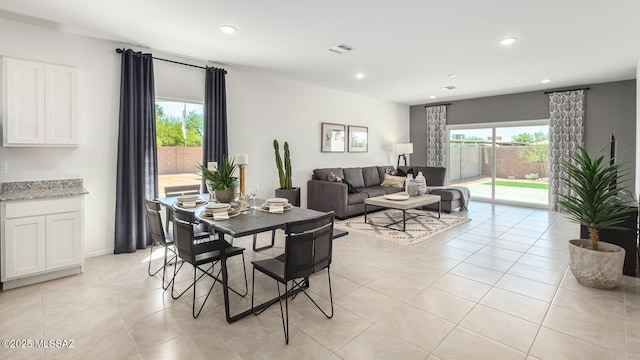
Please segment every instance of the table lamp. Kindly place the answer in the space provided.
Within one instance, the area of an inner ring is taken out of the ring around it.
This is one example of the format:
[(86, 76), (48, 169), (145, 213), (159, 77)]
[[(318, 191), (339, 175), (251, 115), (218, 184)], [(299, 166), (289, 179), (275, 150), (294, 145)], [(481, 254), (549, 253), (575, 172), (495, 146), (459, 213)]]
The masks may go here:
[(397, 167), (400, 166), (400, 158), (402, 157), (404, 160), (404, 166), (408, 165), (407, 164), (406, 159), (406, 154), (412, 154), (413, 152), (413, 144), (411, 143), (398, 143), (400, 144), (395, 144), (395, 152), (399, 154), (398, 156)]
[(235, 157), (236, 165), (239, 167), (240, 171), (240, 179), (239, 177), (240, 185), (240, 197), (243, 198), (245, 194), (245, 166), (249, 164), (248, 154), (237, 154)]

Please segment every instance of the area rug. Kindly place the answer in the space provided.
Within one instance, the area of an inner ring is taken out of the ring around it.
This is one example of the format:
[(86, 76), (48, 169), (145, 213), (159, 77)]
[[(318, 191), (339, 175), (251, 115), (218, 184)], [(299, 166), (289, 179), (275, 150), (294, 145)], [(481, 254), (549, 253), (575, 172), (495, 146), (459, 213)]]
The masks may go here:
[(334, 224), (337, 228), (370, 236), (396, 243), (411, 246), (432, 238), (434, 236), (450, 230), (471, 220), (471, 219), (449, 214), (442, 213), (440, 219), (437, 218), (437, 212), (420, 210), (411, 210), (407, 211), (407, 219), (417, 214), (422, 215), (406, 221), (406, 231), (397, 230), (402, 228), (402, 222), (391, 226), (391, 229), (383, 226), (402, 220), (402, 211), (393, 209), (389, 209), (368, 214), (366, 225), (364, 222), (364, 215), (343, 220), (336, 220)]

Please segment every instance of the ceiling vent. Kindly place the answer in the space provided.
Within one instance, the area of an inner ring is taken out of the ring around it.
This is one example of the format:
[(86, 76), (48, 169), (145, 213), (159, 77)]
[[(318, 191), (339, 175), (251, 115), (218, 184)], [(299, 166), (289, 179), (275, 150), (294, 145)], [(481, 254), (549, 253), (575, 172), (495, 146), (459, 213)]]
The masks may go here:
[(335, 53), (340, 54), (346, 53), (354, 50), (355, 48), (351, 46), (344, 44), (338, 44), (328, 49), (330, 51)]
[(457, 89), (455, 86), (449, 85), (451, 86), (447, 86), (441, 88), (444, 90), (451, 91)]

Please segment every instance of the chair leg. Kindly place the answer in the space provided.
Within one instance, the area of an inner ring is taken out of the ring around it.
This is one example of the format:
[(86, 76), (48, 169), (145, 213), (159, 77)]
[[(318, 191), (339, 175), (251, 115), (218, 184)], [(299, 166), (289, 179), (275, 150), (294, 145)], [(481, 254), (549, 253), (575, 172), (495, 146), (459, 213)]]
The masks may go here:
[(318, 309), (322, 312), (324, 316), (328, 318), (332, 318), (334, 313), (334, 309), (332, 295), (331, 281), (330, 276), (330, 271), (327, 267), (327, 273), (329, 286), (330, 298), (331, 313), (329, 314), (319, 306), (315, 300), (306, 292), (305, 287), (305, 279), (301, 282), (296, 282), (298, 281), (293, 280), (292, 291), (293, 293), (294, 288), (297, 287), (306, 295)]
[(280, 307), (282, 321), (284, 333), (286, 344), (290, 343), (289, 342), (289, 334), (288, 329), (289, 331), (288, 300), (288, 288), (287, 283), (284, 284), (285, 288), (285, 302), (286, 320), (285, 317), (285, 312), (283, 311), (282, 304), (282, 296), (280, 292), (279, 282), (276, 282), (278, 290), (279, 303)]
[(159, 273), (159, 271), (163, 269), (164, 265), (154, 272), (152, 274), (151, 269), (152, 256), (155, 242), (155, 241), (154, 241), (151, 246), (149, 258), (148, 269), (148, 275), (150, 276), (154, 276)]
[[(196, 276), (197, 270), (200, 269), (196, 266), (194, 266), (194, 275), (193, 280), (194, 278), (193, 287), (193, 296), (192, 311), (192, 315), (194, 319), (198, 317), (200, 314), (217, 281), (216, 276), (212, 276), (213, 280), (213, 284), (212, 285), (197, 313), (195, 312), (196, 310), (196, 290), (197, 288), (196, 283), (206, 272), (203, 271), (203, 275), (202, 275), (196, 279)], [(209, 269), (213, 270), (213, 266)]]

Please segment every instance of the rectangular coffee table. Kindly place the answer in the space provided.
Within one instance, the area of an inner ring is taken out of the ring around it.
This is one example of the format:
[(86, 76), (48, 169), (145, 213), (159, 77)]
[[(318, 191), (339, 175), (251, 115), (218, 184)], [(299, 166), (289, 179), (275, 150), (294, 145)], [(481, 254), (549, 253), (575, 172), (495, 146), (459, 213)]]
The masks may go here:
[[(364, 220), (367, 224), (367, 206), (369, 205), (392, 209), (402, 210), (403, 214), (403, 219), (393, 223), (385, 225), (379, 225), (391, 228), (391, 226), (402, 222), (402, 232), (406, 231), (406, 221), (425, 215), (419, 214), (415, 214), (407, 219), (406, 210), (414, 209), (436, 203), (438, 204), (438, 218), (440, 218), (441, 212), (441, 199), (440, 195), (436, 195), (424, 194), (425, 195), (411, 196), (405, 200), (394, 200), (388, 199), (383, 196), (374, 197), (365, 199), (364, 204), (365, 207)], [(372, 223), (372, 225), (379, 226), (377, 225)]]

